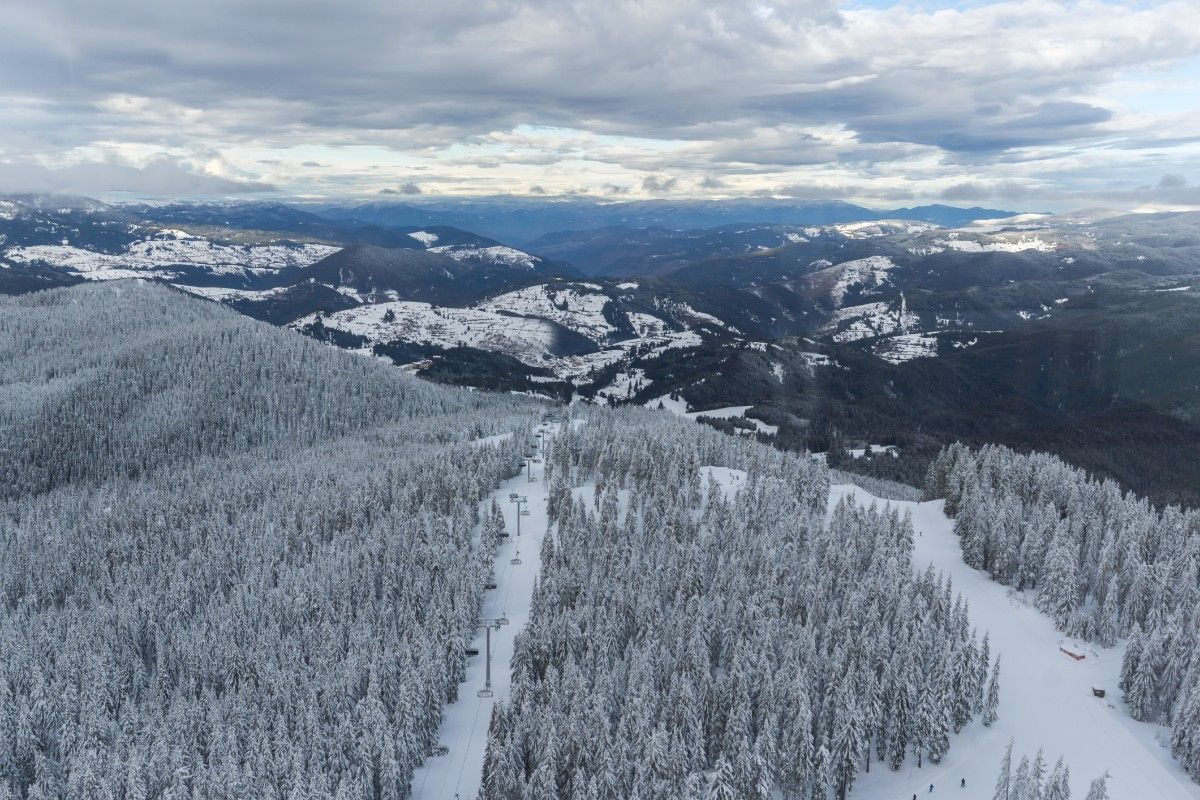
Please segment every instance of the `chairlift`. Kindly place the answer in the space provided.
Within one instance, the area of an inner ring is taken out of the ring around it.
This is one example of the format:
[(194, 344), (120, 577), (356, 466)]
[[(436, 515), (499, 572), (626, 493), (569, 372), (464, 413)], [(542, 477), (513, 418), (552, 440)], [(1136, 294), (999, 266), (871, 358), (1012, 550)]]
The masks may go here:
[(449, 748), (445, 745), (439, 744), (431, 746), (429, 755), (435, 757), (441, 757), (449, 754)]
[(493, 590), (497, 589), (497, 584), (494, 582), (489, 582), (485, 584), (485, 590)]
[(531, 512), (527, 509), (523, 509), (519, 512), (521, 516), (529, 516)]
[(505, 610), (497, 621), (497, 626), (505, 626), (510, 624), (510, 621), (507, 617), (507, 613)]
[(1102, 688), (1095, 687), (1093, 686), (1091, 690), (1093, 695), (1098, 698), (1104, 698), (1106, 695), (1106, 690)]
[(479, 649), (474, 647), (470, 647), (465, 649), (465, 655), (469, 657), (477, 657), (480, 653)]
[(510, 560), (510, 564), (515, 565), (520, 565), (524, 562), (522, 560), (519, 556), (515, 556)]
[(509, 496), (510, 501), (514, 501), (513, 502), (517, 501), (518, 497), (519, 497), (518, 493), (510, 493)]

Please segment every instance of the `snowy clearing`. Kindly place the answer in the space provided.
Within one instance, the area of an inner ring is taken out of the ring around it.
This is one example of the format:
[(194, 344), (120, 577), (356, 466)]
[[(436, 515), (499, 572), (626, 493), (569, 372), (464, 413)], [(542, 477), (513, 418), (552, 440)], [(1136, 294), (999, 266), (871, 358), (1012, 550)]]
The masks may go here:
[[(471, 646), (478, 648), (480, 655), (469, 658), (466, 679), (460, 686), (458, 701), (446, 706), (438, 742), (449, 750), (446, 754), (430, 757), (414, 771), (410, 797), (414, 800), (449, 800), (458, 797), (468, 800), (475, 797), (480, 787), (492, 707), (507, 697), (511, 686), (510, 664), (514, 638), (527, 624), (534, 582), (540, 571), (540, 547), (547, 530), (547, 498), (543, 472), (545, 464), (531, 464), (534, 482), (530, 482), (524, 471), (506, 482), (481, 504), (481, 514), (486, 514), (493, 496), (505, 515), (506, 529), (511, 535), (498, 547), (495, 565), (497, 589), (485, 593), (481, 617), (486, 618), (506, 617), (511, 623), (491, 632), (492, 663), (491, 683), (494, 696), (481, 698), (476, 694), (485, 684), (485, 635), (481, 629)], [(517, 493), (529, 499), (523, 506), (530, 515), (517, 518), (517, 506), (510, 502), (510, 493)], [(519, 553), (521, 564), (509, 563)], [(477, 444), (499, 438), (490, 436)], [(519, 518), (520, 538), (515, 534)], [(549, 431), (556, 430), (555, 426), (542, 426)]]
[[(829, 507), (848, 494), (861, 504), (888, 504), (911, 514), (915, 530), (914, 569), (923, 569), (930, 564), (953, 577), (954, 587), (969, 602), (972, 624), (989, 633), (992, 652), (1001, 654), (999, 721), (989, 729), (974, 720), (953, 738), (950, 750), (943, 762), (918, 769), (912, 759), (897, 773), (875, 761), (869, 774), (861, 774), (853, 790), (853, 800), (893, 800), (926, 795), (931, 782), (937, 795), (967, 798), (990, 798), (1005, 747), (1011, 737), (1015, 742), (1014, 752), (1033, 754), (1040, 746), (1051, 763), (1062, 754), (1070, 768), (1073, 797), (1083, 798), (1091, 780), (1108, 769), (1110, 800), (1197, 800), (1200, 789), (1172, 759), (1168, 747), (1159, 742), (1170, 734), (1165, 728), (1132, 720), (1125, 712), (1117, 682), (1124, 648), (1103, 648), (1066, 640), (1045, 615), (964, 562), (952, 522), (942, 511), (942, 500), (921, 503), (879, 500), (858, 487), (840, 484), (831, 488)], [(1086, 656), (1079, 662), (1059, 651), (1060, 645)], [(1092, 686), (1106, 689), (1107, 697), (1100, 700), (1092, 695)], [(967, 792), (959, 792), (959, 779), (966, 777)]]
[(101, 253), (69, 245), (36, 245), (9, 249), (5, 254), (9, 260), (20, 263), (45, 263), (68, 270), (90, 280), (120, 279), (138, 273), (151, 272), (153, 277), (171, 277), (170, 268), (202, 268), (213, 274), (237, 274), (275, 271), (306, 266), (338, 251), (338, 247), (318, 244), (226, 245), (178, 231), (161, 231), (151, 238), (133, 242), (120, 254)]

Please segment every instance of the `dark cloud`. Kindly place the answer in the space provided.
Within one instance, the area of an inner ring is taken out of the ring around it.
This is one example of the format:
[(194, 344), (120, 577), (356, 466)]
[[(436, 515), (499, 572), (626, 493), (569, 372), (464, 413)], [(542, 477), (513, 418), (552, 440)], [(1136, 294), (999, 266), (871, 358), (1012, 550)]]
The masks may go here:
[(402, 184), (397, 188), (385, 188), (380, 190), (378, 194), (387, 195), (417, 195), (422, 194), (422, 190), (420, 186), (413, 182), (407, 182)]
[(1161, 190), (1170, 190), (1181, 189), (1187, 185), (1186, 179), (1181, 174), (1164, 174), (1160, 179), (1157, 186)]
[(643, 190), (651, 194), (659, 194), (668, 193), (674, 190), (678, 184), (678, 178), (653, 175), (643, 178), (642, 185)]
[(718, 177), (711, 175), (707, 175), (700, 183), (701, 188), (712, 190), (725, 188), (729, 185), (725, 181)]

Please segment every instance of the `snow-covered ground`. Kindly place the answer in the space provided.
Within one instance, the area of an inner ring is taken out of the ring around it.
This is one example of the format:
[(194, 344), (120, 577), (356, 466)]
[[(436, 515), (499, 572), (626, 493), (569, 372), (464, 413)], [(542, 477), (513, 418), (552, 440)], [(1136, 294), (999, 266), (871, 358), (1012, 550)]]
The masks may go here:
[[(917, 315), (909, 312), (904, 302), (880, 301), (841, 308), (833, 313), (827, 328), (835, 331), (831, 338), (837, 342), (849, 342), (908, 331), (920, 321)], [(836, 329), (846, 324), (840, 331)]]
[(96, 252), (65, 243), (58, 245), (39, 245), (11, 248), (3, 254), (11, 261), (19, 263), (43, 262), (72, 272), (90, 280), (105, 280), (135, 277), (174, 277), (173, 268), (202, 268), (213, 274), (262, 273), (309, 265), (337, 251), (339, 247), (317, 244), (232, 245), (218, 243), (180, 231), (162, 230), (148, 238), (131, 243), (123, 253), (111, 254)]
[[(473, 800), (480, 787), (489, 724), (493, 705), (507, 697), (511, 687), (510, 665), (515, 635), (527, 625), (534, 581), (540, 572), (540, 545), (548, 529), (546, 488), (543, 478), (544, 464), (532, 464), (534, 482), (529, 482), (525, 471), (506, 482), (492, 494), (505, 514), (506, 528), (510, 535), (499, 548), (495, 564), (497, 589), (486, 592), (482, 612), (484, 618), (506, 617), (511, 623), (491, 632), (493, 698), (479, 698), (477, 693), (485, 684), (485, 636), (482, 629), (472, 644), (480, 650), (480, 656), (470, 657), (465, 681), (460, 685), (458, 701), (445, 707), (439, 742), (449, 750), (445, 755), (431, 756), (414, 773), (410, 797), (414, 800)], [(509, 502), (511, 492), (528, 498), (529, 515), (520, 518), (521, 536), (516, 536), (517, 506)], [(509, 563), (519, 550), (521, 564)], [(485, 514), (490, 505), (489, 497), (480, 507)], [(499, 437), (489, 437), (480, 441), (480, 446)]]
[[(942, 512), (942, 501), (919, 503), (878, 500), (856, 486), (840, 485), (831, 488), (830, 509), (842, 496), (853, 495), (858, 503), (888, 503), (911, 514), (916, 531), (914, 569), (923, 569), (929, 564), (953, 577), (954, 589), (969, 602), (971, 620), (981, 633), (989, 632), (992, 652), (1001, 654), (999, 721), (988, 729), (975, 720), (953, 738), (951, 749), (942, 763), (917, 768), (912, 758), (900, 772), (892, 772), (876, 761), (870, 773), (860, 775), (852, 793), (853, 800), (906, 800), (912, 796), (927, 797), (930, 783), (935, 785), (935, 796), (973, 800), (991, 798), (1003, 751), (1011, 738), (1015, 741), (1014, 754), (1033, 754), (1042, 746), (1051, 765), (1061, 754), (1070, 768), (1073, 797), (1083, 798), (1091, 779), (1109, 770), (1110, 800), (1198, 800), (1200, 789), (1170, 757), (1167, 729), (1132, 720), (1125, 711), (1117, 684), (1123, 648), (1102, 648), (1065, 639), (1046, 616), (983, 573), (964, 565), (952, 521)], [(1058, 650), (1062, 646), (1087, 656), (1078, 662)], [(1106, 689), (1108, 697), (1099, 700), (1092, 695), (1092, 686)], [(968, 788), (960, 790), (958, 781), (965, 776)]]
[(666, 394), (648, 401), (643, 406), (653, 409), (659, 409), (660, 405), (662, 410), (694, 420), (704, 417), (715, 419), (743, 419), (753, 424), (758, 432), (768, 435), (776, 435), (780, 427), (746, 416), (746, 412), (753, 407), (748, 405), (727, 407), (701, 411), (691, 411), (689, 405), (681, 398), (677, 400), (672, 399), (670, 394)]
[(836, 308), (840, 308), (847, 293), (856, 288), (865, 293), (885, 285), (890, 281), (889, 273), (897, 267), (888, 256), (870, 256), (865, 258), (844, 262), (822, 271), (826, 273), (837, 272), (837, 277), (829, 293), (830, 299)]
[(429, 251), (443, 254), (460, 261), (479, 261), (520, 267), (531, 270), (535, 268), (540, 259), (526, 252), (509, 247), (500, 245), (484, 247), (465, 245), (428, 246)]
[(549, 284), (528, 287), (499, 295), (477, 306), (483, 310), (551, 320), (571, 329), (598, 343), (604, 343), (615, 330), (604, 316), (604, 309), (610, 302), (608, 296), (598, 291), (586, 291), (595, 285), (583, 284), (581, 288), (569, 287), (560, 288)]
[[(538, 363), (550, 357), (556, 332), (546, 320), (530, 317), (516, 317), (482, 309), (443, 307), (413, 300), (374, 304), (343, 310), (322, 318), (323, 325), (365, 337), (372, 343), (400, 340), (438, 345), (447, 348), (464, 345), (505, 353), (529, 363)], [(315, 322), (317, 315), (311, 314), (297, 320), (290, 325), (298, 329)]]
[(984, 252), (1020, 252), (1030, 250), (1042, 252), (1053, 252), (1058, 244), (1041, 239), (1038, 235), (1002, 236), (990, 237), (985, 240), (960, 238), (956, 232), (952, 232), (946, 238), (938, 239), (935, 243), (940, 246), (963, 252), (979, 253)]
[(937, 337), (919, 333), (908, 333), (889, 337), (882, 340), (872, 349), (876, 356), (890, 363), (898, 364), (918, 358), (937, 357)]

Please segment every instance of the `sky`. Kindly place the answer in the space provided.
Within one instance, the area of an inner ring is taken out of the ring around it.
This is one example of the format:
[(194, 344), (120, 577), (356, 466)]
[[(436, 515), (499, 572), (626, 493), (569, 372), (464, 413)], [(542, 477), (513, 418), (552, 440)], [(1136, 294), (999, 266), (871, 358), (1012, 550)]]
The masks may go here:
[(1044, 210), (1105, 206), (1132, 209), (1200, 207), (1200, 2), (1004, 0), (997, 2), (916, 2), (812, 0), (341, 0), (44, 0), (6, 5), (0, 60), (0, 192), (61, 192), (109, 198), (134, 197), (416, 201), (454, 195), (585, 196), (600, 199), (774, 197), (844, 200), (877, 207), (932, 202)]

